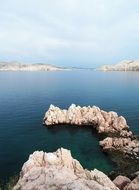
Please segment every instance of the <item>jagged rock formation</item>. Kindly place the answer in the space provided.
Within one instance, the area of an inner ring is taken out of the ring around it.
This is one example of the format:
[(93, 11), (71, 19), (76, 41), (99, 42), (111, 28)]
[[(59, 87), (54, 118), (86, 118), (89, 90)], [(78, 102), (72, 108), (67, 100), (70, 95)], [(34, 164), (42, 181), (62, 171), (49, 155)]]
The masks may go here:
[(24, 64), (17, 62), (1, 62), (0, 65), (0, 71), (54, 71), (69, 70), (61, 67), (58, 67), (53, 65), (47, 64), (40, 64), (42, 63), (36, 64)]
[(133, 61), (132, 61), (127, 60), (123, 61), (115, 65), (105, 65), (98, 69), (98, 70), (105, 71), (139, 71), (139, 60)]
[(19, 190), (17, 189), (24, 190), (119, 190), (116, 186), (105, 174), (100, 171), (96, 169), (89, 171), (83, 168), (78, 161), (72, 158), (70, 151), (62, 148), (55, 151), (57, 152), (52, 153), (48, 153), (41, 151), (37, 151), (30, 155), (29, 160), (23, 165), (19, 180), (15, 187), (14, 186), (14, 190)]
[(105, 138), (103, 141), (100, 141), (100, 145), (102, 146), (104, 150), (113, 151), (118, 151), (124, 154), (122, 155), (124, 156), (128, 157), (127, 156), (131, 159), (135, 160), (139, 160), (139, 141), (137, 139), (133, 139), (133, 140), (130, 138), (113, 138), (109, 137)]
[(61, 124), (73, 125), (84, 126), (89, 125), (94, 128), (101, 134), (105, 134), (106, 137), (101, 141), (100, 142), (101, 147), (102, 145), (103, 150), (111, 155), (116, 155), (116, 154), (120, 155), (120, 157), (116, 156), (113, 157), (113, 161), (118, 162), (118, 166), (123, 164), (124, 168), (123, 169), (124, 172), (128, 172), (125, 168), (125, 167), (130, 168), (128, 167), (131, 163), (135, 165), (135, 167), (132, 167), (133, 172), (139, 170), (139, 141), (133, 134), (129, 129), (129, 127), (124, 117), (120, 116), (118, 116), (116, 112), (106, 112), (95, 106), (91, 107), (90, 106), (86, 107), (81, 107), (73, 104), (66, 110), (62, 110), (59, 108), (52, 105), (50, 105), (50, 107), (46, 113), (44, 118), (44, 122), (46, 126), (49, 126)]
[(128, 136), (132, 136), (132, 132), (128, 132), (128, 128), (129, 128), (124, 117), (121, 116), (119, 117), (116, 112), (110, 111), (112, 112), (106, 112), (95, 106), (91, 107), (90, 106), (86, 107), (81, 107), (73, 104), (66, 110), (62, 110), (59, 108), (52, 105), (50, 105), (50, 107), (48, 111), (46, 113), (44, 119), (44, 123), (47, 125), (66, 124), (77, 125), (81, 126), (90, 125), (96, 128), (99, 133), (105, 133), (110, 135), (115, 134), (113, 135)]
[[(20, 189), (21, 190), (74, 190), (126, 190), (139, 190), (139, 176), (137, 171), (134, 175), (136, 175), (132, 181), (128, 178), (124, 176), (119, 176), (112, 182), (105, 174), (100, 171), (96, 169), (89, 171), (83, 168), (78, 161), (72, 158), (70, 151), (62, 148), (53, 153), (48, 153), (41, 151), (37, 151), (30, 155), (29, 159), (23, 166), (21, 171), (19, 180), (16, 185), (13, 189), (16, 190)], [(137, 138), (135, 138), (131, 131), (130, 131), (125, 119), (121, 115), (120, 117), (114, 112), (106, 112), (94, 106), (83, 107), (71, 105), (68, 110), (62, 110), (59, 108), (51, 105), (49, 109), (46, 113), (44, 119), (44, 123), (48, 126), (63, 124), (83, 126), (89, 125), (95, 128), (98, 132), (107, 136), (104, 140), (100, 141), (100, 144), (103, 148), (103, 150), (109, 153), (114, 153), (114, 156), (120, 152), (120, 154), (124, 160), (124, 163), (133, 168), (133, 162), (138, 172), (139, 160), (139, 142)], [(120, 163), (121, 168), (122, 166), (123, 159)], [(132, 162), (128, 162), (131, 158)], [(128, 169), (131, 171), (131, 168)]]

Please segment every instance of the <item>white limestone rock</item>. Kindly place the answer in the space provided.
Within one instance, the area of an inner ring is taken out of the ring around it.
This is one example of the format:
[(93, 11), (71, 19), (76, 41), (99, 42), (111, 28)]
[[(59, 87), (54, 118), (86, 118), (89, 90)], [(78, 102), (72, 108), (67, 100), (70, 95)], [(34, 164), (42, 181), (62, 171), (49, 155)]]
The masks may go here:
[(67, 110), (63, 110), (59, 108), (52, 105), (50, 105), (50, 107), (46, 113), (45, 112), (44, 122), (47, 126), (56, 125), (56, 124), (60, 124), (81, 125), (90, 125), (95, 128), (97, 126), (98, 133), (104, 133), (108, 134), (113, 133), (111, 134), (118, 133), (119, 133), (124, 130), (128, 130), (129, 127), (128, 126), (124, 117), (120, 116), (120, 117), (114, 112), (106, 112), (95, 106), (91, 107), (90, 106), (86, 107), (85, 106), (83, 107), (77, 106), (74, 104), (72, 104)]
[(0, 62), (0, 71), (57, 71), (70, 70), (70, 69), (59, 67), (53, 65), (47, 64), (38, 63), (34, 64), (36, 63), (32, 64), (28, 64), (17, 62)]
[(125, 61), (121, 61), (120, 63), (113, 65), (105, 65), (98, 69), (96, 70), (107, 71), (139, 71), (139, 60), (134, 60), (132, 61), (128, 60), (123, 60)]
[(16, 185), (13, 189), (16, 190), (20, 189), (21, 190), (56, 190), (73, 190), (118, 190), (118, 189), (110, 179), (104, 174), (96, 169), (92, 171), (91, 172), (83, 168), (78, 161), (72, 158), (70, 151), (62, 148), (55, 151), (57, 152), (51, 153), (46, 153), (42, 151), (37, 151), (33, 153), (33, 154), (29, 156), (29, 160), (23, 165), (19, 180)]

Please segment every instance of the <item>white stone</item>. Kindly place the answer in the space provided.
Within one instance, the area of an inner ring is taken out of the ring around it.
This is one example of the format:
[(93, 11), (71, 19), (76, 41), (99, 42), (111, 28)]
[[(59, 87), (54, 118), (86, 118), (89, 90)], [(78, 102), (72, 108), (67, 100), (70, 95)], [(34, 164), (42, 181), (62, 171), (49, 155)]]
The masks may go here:
[[(62, 148), (55, 151), (57, 152), (51, 153), (46, 153), (37, 151), (32, 154), (29, 158), (29, 159), (24, 165), (22, 169), (20, 177), (18, 182), (14, 188), (14, 190), (19, 190), (17, 189), (24, 190), (45, 190), (69, 190), (67, 189), (74, 190), (117, 190), (116, 186), (114, 184), (106, 175), (101, 172), (97, 170), (92, 171), (84, 170), (83, 168), (78, 161), (72, 158), (70, 151)], [(31, 167), (28, 166), (31, 164)], [(38, 162), (40, 163), (38, 166)]]

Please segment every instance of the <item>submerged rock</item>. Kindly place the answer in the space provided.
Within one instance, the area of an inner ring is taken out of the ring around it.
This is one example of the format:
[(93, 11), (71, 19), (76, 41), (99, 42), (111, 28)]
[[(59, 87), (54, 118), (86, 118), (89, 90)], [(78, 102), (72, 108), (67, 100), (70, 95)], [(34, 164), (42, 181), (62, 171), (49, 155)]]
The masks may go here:
[(103, 173), (95, 169), (91, 171), (84, 169), (78, 161), (72, 158), (70, 151), (62, 148), (55, 151), (57, 152), (52, 153), (48, 153), (41, 151), (37, 151), (33, 153), (33, 154), (29, 156), (29, 160), (23, 165), (19, 180), (14, 189), (15, 190), (21, 189), (22, 190), (77, 190), (118, 190), (118, 189), (114, 183)]

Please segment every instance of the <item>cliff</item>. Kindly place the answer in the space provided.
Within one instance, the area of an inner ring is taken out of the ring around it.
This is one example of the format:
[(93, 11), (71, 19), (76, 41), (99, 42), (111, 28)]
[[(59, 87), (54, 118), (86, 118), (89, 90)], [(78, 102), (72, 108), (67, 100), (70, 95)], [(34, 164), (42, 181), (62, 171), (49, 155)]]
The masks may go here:
[(61, 67), (58, 67), (53, 65), (45, 64), (37, 63), (39, 64), (24, 64), (17, 62), (0, 62), (0, 71), (56, 71), (69, 70)]
[(139, 71), (139, 60), (133, 61), (126, 60), (124, 61), (123, 61), (117, 64), (113, 65), (105, 65), (98, 69), (98, 70), (105, 71)]

